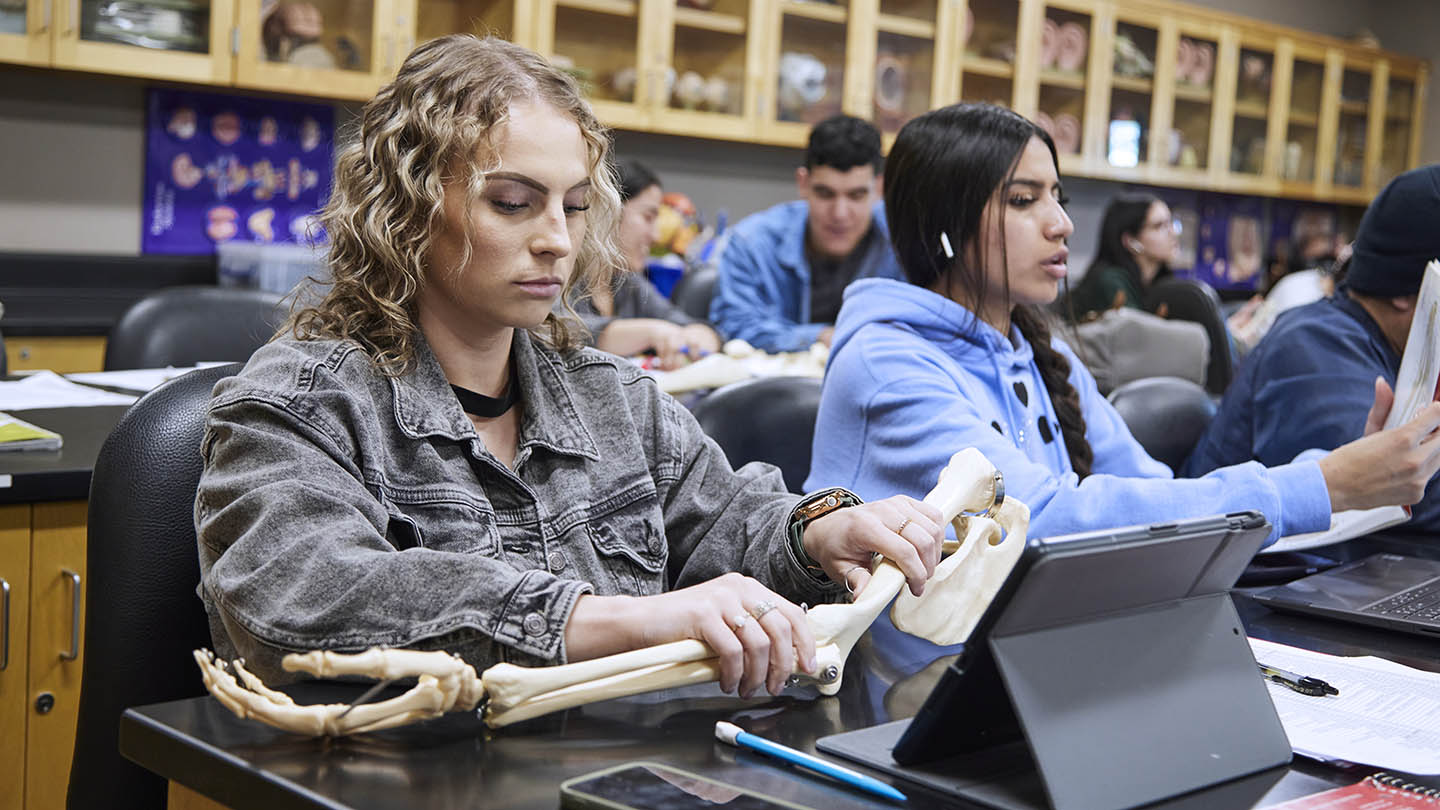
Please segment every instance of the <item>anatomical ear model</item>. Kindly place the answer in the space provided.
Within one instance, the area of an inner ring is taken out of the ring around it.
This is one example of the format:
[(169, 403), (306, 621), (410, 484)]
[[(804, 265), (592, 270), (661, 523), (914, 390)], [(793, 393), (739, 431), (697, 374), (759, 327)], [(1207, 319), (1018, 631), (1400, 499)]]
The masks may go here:
[[(359, 674), (386, 682), (415, 676), (417, 685), (398, 697), (376, 703), (301, 705), (267, 687), (236, 660), (233, 674), (207, 650), (194, 651), (207, 689), (238, 717), (256, 719), (283, 730), (315, 736), (337, 736), (400, 726), (451, 711), (479, 710), (486, 725), (494, 728), (579, 705), (651, 691), (718, 680), (720, 666), (712, 649), (699, 640), (684, 640), (561, 666), (530, 668), (501, 663), (477, 675), (471, 666), (450, 653), (374, 648), (354, 655), (320, 651), (288, 655), (281, 661), (284, 669), (324, 678)], [(845, 661), (855, 643), (893, 599), (892, 618), (898, 628), (944, 646), (963, 642), (1010, 572), (1025, 545), (1030, 510), (1022, 503), (1004, 497), (1002, 477), (977, 449), (967, 448), (954, 455), (925, 500), (955, 526), (958, 541), (945, 544), (949, 555), (941, 562), (920, 598), (904, 592), (905, 576), (891, 561), (879, 559), (866, 586), (851, 603), (818, 605), (806, 613), (816, 639), (818, 669), (815, 678), (821, 693), (833, 696), (839, 689)]]

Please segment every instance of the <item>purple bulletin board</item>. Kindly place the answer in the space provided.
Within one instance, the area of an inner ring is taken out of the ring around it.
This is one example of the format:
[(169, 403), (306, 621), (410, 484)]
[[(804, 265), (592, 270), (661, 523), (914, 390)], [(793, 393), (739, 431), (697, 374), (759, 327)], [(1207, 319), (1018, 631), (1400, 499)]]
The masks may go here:
[(1193, 277), (1206, 282), (1217, 290), (1255, 290), (1262, 277), (1265, 243), (1261, 230), (1263, 217), (1262, 201), (1257, 198), (1205, 193), (1199, 199), (1199, 229)]
[(327, 199), (332, 179), (333, 108), (327, 105), (150, 88), (147, 111), (142, 253), (214, 253), (216, 243), (232, 240), (266, 243), (305, 243), (322, 237), (315, 228), (313, 216)]

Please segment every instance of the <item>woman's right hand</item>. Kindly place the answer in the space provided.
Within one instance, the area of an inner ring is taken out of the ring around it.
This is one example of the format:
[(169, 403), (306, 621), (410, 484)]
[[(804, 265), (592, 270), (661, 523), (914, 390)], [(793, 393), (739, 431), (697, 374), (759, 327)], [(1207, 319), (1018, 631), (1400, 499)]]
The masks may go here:
[(1368, 416), (1364, 436), (1334, 450), (1318, 462), (1329, 489), (1332, 512), (1395, 505), (1413, 505), (1421, 500), (1428, 484), (1440, 468), (1440, 403), (1430, 402), (1409, 422), (1390, 430), (1381, 430), (1394, 400), (1393, 393), (1383, 380), (1377, 379), (1375, 401)]
[(814, 675), (817, 669), (815, 640), (803, 610), (754, 579), (737, 573), (730, 573), (697, 585), (648, 597), (605, 597), (586, 595), (578, 599), (566, 630), (566, 647), (572, 661), (686, 639), (699, 639), (712, 648), (719, 658), (721, 690), (749, 697), (763, 686), (772, 694), (779, 694), (799, 663), (804, 672)]
[(599, 349), (623, 356), (632, 356), (648, 351), (654, 351), (658, 361), (657, 367), (666, 370), (677, 368), (687, 363), (686, 351), (688, 340), (684, 327), (664, 320), (652, 318), (623, 318), (610, 321), (596, 338), (596, 345)]

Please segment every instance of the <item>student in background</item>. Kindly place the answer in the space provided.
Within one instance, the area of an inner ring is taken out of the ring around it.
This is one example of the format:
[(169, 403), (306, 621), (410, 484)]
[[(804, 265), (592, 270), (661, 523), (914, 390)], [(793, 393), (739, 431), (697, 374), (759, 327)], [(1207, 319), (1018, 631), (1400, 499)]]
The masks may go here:
[[(1430, 165), (1399, 175), (1376, 196), (1361, 220), (1348, 265), (1336, 295), (1281, 313), (1227, 390), (1219, 410), (1187, 463), (1186, 473), (1197, 476), (1218, 467), (1253, 460), (1266, 464), (1282, 464), (1310, 448), (1331, 449), (1365, 434), (1372, 401), (1390, 401), (1415, 310), (1426, 262), (1440, 257), (1440, 165)], [(1395, 533), (1432, 533), (1440, 529), (1440, 496), (1432, 482), (1423, 500), (1414, 507), (1412, 520), (1389, 530)]]
[(1103, 216), (1098, 251), (1080, 283), (1071, 294), (1068, 306), (1072, 319), (1083, 320), (1118, 307), (1144, 309), (1144, 294), (1151, 284), (1170, 273), (1169, 264), (1177, 258), (1180, 245), (1176, 221), (1169, 207), (1153, 194), (1121, 194), (1111, 200)]
[(1269, 469), (1253, 462), (1219, 469), (1198, 480), (1173, 480), (1170, 469), (1146, 455), (1069, 347), (1051, 335), (1039, 310), (1053, 302), (1067, 271), (1067, 240), (1074, 228), (1064, 208), (1055, 148), (1048, 134), (1010, 110), (987, 104), (960, 104), (923, 114), (902, 127), (886, 163), (885, 200), (896, 254), (909, 282), (870, 278), (850, 286), (839, 318), (819, 410), (809, 484), (831, 481), (865, 494), (927, 491), (954, 447), (977, 447), (1005, 475), (1006, 492), (1030, 506), (1032, 537), (1253, 509), (1263, 512), (1275, 526), (1273, 537), (1328, 528), (1331, 510), (1415, 502), (1440, 464), (1440, 404), (1429, 405), (1414, 421), (1395, 430), (1371, 432), (1385, 417), (1389, 401), (1378, 397), (1364, 439)]
[(588, 298), (580, 297), (573, 304), (574, 309), (594, 337), (594, 345), (599, 349), (624, 356), (654, 352), (661, 368), (673, 368), (721, 348), (720, 336), (707, 324), (690, 317), (664, 297), (645, 276), (645, 267), (651, 245), (655, 242), (662, 189), (658, 176), (637, 161), (625, 160), (617, 166), (622, 208), (617, 240), (628, 272), (619, 273), (613, 286), (596, 288)]
[[(571, 78), (535, 53), (499, 39), (452, 35), (425, 42), (362, 110), (358, 139), (341, 150), (324, 222), (330, 238), (331, 283), (323, 302), (295, 313), (288, 333), (256, 351), (241, 373), (218, 383), (210, 406), (195, 510), (204, 599), (217, 652), (275, 683), (296, 677), (279, 667), (285, 652), (316, 649), (351, 651), (376, 646), (449, 650), (480, 670), (503, 660), (525, 665), (559, 664), (681, 639), (702, 639), (719, 654), (723, 689), (778, 692), (796, 666), (814, 671), (814, 640), (798, 601), (824, 601), (844, 595), (843, 578), (878, 552), (897, 562), (918, 593), (939, 557), (939, 513), (905, 496), (842, 508), (803, 524), (794, 511), (808, 500), (787, 493), (777, 469), (755, 463), (735, 472), (687, 411), (629, 362), (579, 345), (577, 325), (556, 315), (554, 301), (571, 287), (605, 286), (621, 264), (613, 239), (621, 205), (607, 164), (610, 139)], [(848, 584), (862, 586), (866, 568)]]
[(710, 314), (712, 323), (727, 337), (742, 339), (759, 349), (772, 352), (804, 350), (816, 342), (829, 344), (845, 287), (855, 279), (872, 277), (901, 278), (891, 250), (880, 195), (879, 178), (882, 162), (879, 132), (868, 122), (842, 114), (817, 123), (810, 134), (803, 167), (795, 171), (800, 200), (781, 204), (747, 217), (731, 229), (718, 259), (719, 276)]

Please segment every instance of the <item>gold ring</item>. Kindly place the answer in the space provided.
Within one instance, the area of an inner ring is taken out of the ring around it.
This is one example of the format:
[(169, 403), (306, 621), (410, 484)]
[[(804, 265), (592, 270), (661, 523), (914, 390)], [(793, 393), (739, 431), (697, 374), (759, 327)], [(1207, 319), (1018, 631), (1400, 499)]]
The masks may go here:
[(743, 630), (751, 616), (742, 613), (737, 615), (732, 620), (733, 629), (738, 633)]
[(901, 520), (901, 522), (895, 531), (899, 535), (903, 536), (903, 532), (906, 527), (911, 523), (911, 519), (907, 517)]
[(777, 608), (776, 604), (767, 600), (758, 603), (750, 610), (750, 614), (758, 621), (767, 613)]

